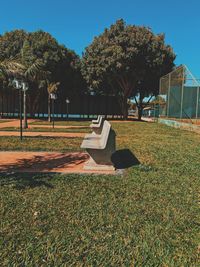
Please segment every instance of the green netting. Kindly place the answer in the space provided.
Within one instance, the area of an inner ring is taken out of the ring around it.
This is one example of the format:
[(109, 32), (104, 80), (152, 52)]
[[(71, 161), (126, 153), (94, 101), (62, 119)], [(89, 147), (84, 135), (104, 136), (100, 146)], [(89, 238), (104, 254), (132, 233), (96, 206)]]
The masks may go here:
[(180, 118), (181, 114), (181, 98), (182, 86), (170, 86), (169, 93), (168, 101), (166, 102), (168, 103), (167, 110), (168, 108), (167, 116), (169, 117)]
[(200, 92), (199, 85), (197, 81), (193, 76), (186, 66), (181, 66), (176, 69), (170, 73), (164, 76), (160, 80), (160, 96), (162, 96), (162, 99), (165, 99), (160, 106), (160, 116), (165, 116), (169, 118), (192, 119), (196, 119), (200, 118)]
[(183, 92), (183, 108), (182, 106), (183, 112), (182, 117), (184, 118), (188, 117), (190, 118), (194, 118), (196, 117), (197, 107), (197, 93), (198, 87), (185, 87), (184, 85)]

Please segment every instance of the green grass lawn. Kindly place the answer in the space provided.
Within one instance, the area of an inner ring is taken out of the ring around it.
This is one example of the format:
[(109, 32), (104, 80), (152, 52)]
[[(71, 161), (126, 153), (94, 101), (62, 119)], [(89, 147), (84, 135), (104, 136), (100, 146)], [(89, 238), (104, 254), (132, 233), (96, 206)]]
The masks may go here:
[(62, 152), (75, 151), (79, 151), (82, 140), (82, 138), (76, 138), (48, 137), (23, 137), (23, 141), (20, 141), (19, 137), (1, 137), (0, 135), (0, 151), (53, 151), (58, 151)]
[[(67, 121), (55, 121), (55, 125), (68, 126), (89, 126), (91, 124), (91, 120), (89, 121), (69, 121), (65, 120)], [(36, 121), (28, 124), (32, 125), (52, 125), (52, 122), (48, 122), (47, 120), (40, 120), (38, 121)]]
[[(64, 132), (75, 133), (79, 132), (83, 133), (87, 133), (91, 132), (90, 128), (86, 127), (82, 128), (45, 128), (41, 126), (42, 127), (37, 128), (33, 128), (23, 129), (23, 132)], [(0, 131), (18, 131), (21, 129), (18, 127), (4, 127), (6, 128), (1, 128)]]
[[(200, 136), (194, 133), (183, 131), (152, 123), (139, 123), (133, 122), (121, 123), (113, 122), (113, 126), (117, 134), (117, 149), (130, 149), (141, 164), (128, 169), (123, 176), (62, 175), (48, 175), (14, 174), (0, 175), (0, 266), (164, 266), (198, 266), (199, 237), (199, 204), (200, 168), (199, 164), (200, 152)], [(63, 139), (55, 140), (50, 140), (47, 146), (49, 150), (63, 150)], [(18, 146), (19, 141), (11, 138), (7, 147)], [(27, 144), (27, 149), (33, 149), (34, 144)], [(79, 141), (72, 147), (79, 149)], [(35, 148), (39, 147), (39, 143), (35, 143)]]
[(6, 120), (0, 119), (0, 123), (10, 122), (8, 121), (10, 120)]

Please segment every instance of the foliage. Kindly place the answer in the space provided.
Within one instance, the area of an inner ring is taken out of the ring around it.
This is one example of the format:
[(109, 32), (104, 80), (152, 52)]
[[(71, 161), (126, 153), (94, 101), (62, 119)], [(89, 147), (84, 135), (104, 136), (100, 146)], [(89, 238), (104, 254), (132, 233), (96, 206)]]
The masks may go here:
[(150, 102), (151, 105), (159, 105), (160, 104), (161, 105), (166, 104), (166, 100), (161, 96), (157, 95), (159, 96), (157, 96), (151, 101)]
[(127, 115), (127, 98), (139, 96), (139, 101), (135, 100), (141, 110), (143, 107), (143, 99), (150, 95), (156, 95), (158, 92), (159, 82), (159, 78), (173, 69), (175, 56), (170, 46), (165, 44), (164, 35), (162, 34), (155, 35), (151, 29), (143, 26), (126, 25), (123, 20), (119, 20), (108, 29), (105, 29), (104, 33), (94, 38), (92, 44), (87, 47), (83, 56), (82, 63), (82, 72), (85, 79), (92, 88), (97, 90), (111, 92), (116, 94), (122, 98), (122, 106), (125, 118)]
[(38, 98), (46, 93), (47, 85), (47, 81), (50, 83), (60, 82), (60, 95), (62, 96), (71, 94), (80, 93), (80, 90), (84, 90), (84, 82), (80, 72), (79, 63), (79, 57), (72, 51), (59, 44), (50, 34), (42, 31), (28, 33), (22, 30), (17, 30), (5, 33), (4, 35), (0, 36), (0, 62), (10, 62), (8, 70), (12, 70), (13, 66), (17, 65), (24, 68), (22, 74), (20, 67), (18, 73), (13, 71), (7, 74), (10, 76), (22, 76), (29, 84), (28, 98), (29, 102), (28, 104), (32, 107), (31, 114), (37, 109)]
[[(167, 127), (162, 125), (132, 122), (122, 123), (112, 122), (113, 126), (117, 133), (117, 139), (118, 149), (129, 148), (139, 160), (141, 165), (129, 168), (122, 176), (86, 175), (24, 174), (1, 174), (0, 183), (1, 208), (0, 213), (1, 226), (0, 249), (0, 266), (158, 266), (198, 266), (199, 224), (199, 206), (198, 202), (200, 181), (199, 176), (199, 159), (200, 153), (199, 136), (193, 133)], [(63, 139), (58, 139), (59, 145), (63, 147)], [(58, 148), (55, 144), (51, 143), (52, 149)]]
[(52, 83), (48, 83), (47, 88), (48, 94), (55, 93), (56, 93), (60, 84), (59, 82), (55, 83), (56, 82)]

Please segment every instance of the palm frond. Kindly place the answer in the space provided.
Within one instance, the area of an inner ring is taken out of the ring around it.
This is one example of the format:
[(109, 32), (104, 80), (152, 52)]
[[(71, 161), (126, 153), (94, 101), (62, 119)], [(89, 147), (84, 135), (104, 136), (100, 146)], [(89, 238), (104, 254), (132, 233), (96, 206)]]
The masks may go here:
[(23, 77), (25, 72), (25, 66), (22, 64), (14, 60), (10, 59), (9, 60), (5, 60), (0, 62), (0, 69), (3, 74), (8, 77), (12, 76), (13, 77)]
[(55, 82), (57, 83), (53, 82), (51, 83), (49, 83), (47, 87), (47, 90), (49, 94), (54, 93), (56, 93), (60, 84), (60, 82)]

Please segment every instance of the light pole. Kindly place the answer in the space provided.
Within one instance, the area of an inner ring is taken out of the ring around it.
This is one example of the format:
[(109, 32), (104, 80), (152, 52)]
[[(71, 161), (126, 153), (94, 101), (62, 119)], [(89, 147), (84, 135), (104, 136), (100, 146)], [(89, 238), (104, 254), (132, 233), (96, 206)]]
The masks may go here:
[(20, 120), (20, 139), (22, 142), (22, 82), (19, 80), (14, 79), (13, 81), (13, 85), (18, 91), (19, 89), (19, 104)]
[(52, 126), (54, 129), (54, 102), (57, 98), (56, 94), (52, 93), (51, 92), (50, 97), (52, 101), (52, 116), (53, 114), (52, 119)]
[(24, 121), (23, 126), (25, 130), (27, 127), (27, 122), (26, 105), (26, 92), (28, 89), (28, 85), (27, 83), (20, 80), (14, 79), (13, 81), (13, 85), (18, 91), (19, 89), (19, 102), (20, 118), (20, 140), (22, 140), (22, 90), (24, 94), (24, 98), (23, 105), (24, 103), (23, 111), (24, 117)]
[(69, 116), (69, 107), (70, 101), (67, 97), (66, 101), (67, 107), (67, 119)]
[(26, 92), (28, 89), (28, 84), (24, 82), (22, 84), (22, 90), (24, 94), (23, 110), (24, 114), (23, 121), (23, 127), (24, 129), (28, 128), (27, 119), (26, 104)]

